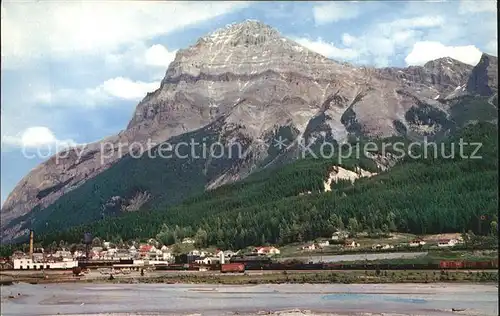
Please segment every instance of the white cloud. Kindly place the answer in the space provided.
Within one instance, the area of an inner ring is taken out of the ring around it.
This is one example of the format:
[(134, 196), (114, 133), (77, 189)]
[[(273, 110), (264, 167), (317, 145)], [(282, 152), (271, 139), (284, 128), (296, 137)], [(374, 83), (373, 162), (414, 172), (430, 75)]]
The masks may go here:
[(107, 66), (123, 68), (125, 66), (132, 66), (137, 68), (150, 67), (155, 67), (163, 69), (161, 70), (166, 70), (168, 66), (175, 58), (177, 50), (169, 51), (166, 46), (159, 44), (154, 44), (151, 46), (146, 46), (142, 43), (136, 43), (133, 45), (129, 46), (126, 50), (119, 53), (113, 52), (109, 53), (104, 57)]
[(147, 65), (161, 67), (166, 69), (169, 65), (174, 59), (177, 51), (170, 52), (165, 46), (159, 44), (155, 44), (147, 49), (144, 54), (145, 64)]
[(313, 7), (313, 12), (315, 23), (318, 25), (345, 20), (353, 19), (360, 15), (361, 11), (356, 1), (344, 2), (341, 1), (337, 2), (329, 2), (320, 4)]
[(148, 92), (154, 91), (159, 88), (160, 84), (159, 82), (151, 82), (133, 81), (127, 78), (117, 77), (106, 81), (97, 88), (93, 89), (91, 93), (95, 93), (97, 94), (104, 93), (112, 97), (128, 100), (139, 100), (143, 98)]
[(498, 41), (496, 40), (492, 40), (486, 44), (485, 48), (485, 52), (490, 54), (493, 55), (497, 56), (498, 52)]
[(355, 37), (350, 35), (351, 34), (344, 33), (342, 36), (342, 43), (346, 46), (351, 46), (356, 40), (356, 38)]
[(305, 38), (295, 38), (294, 41), (307, 48), (313, 51), (330, 58), (334, 59), (347, 60), (351, 60), (357, 58), (359, 54), (358, 52), (352, 49), (348, 48), (339, 48), (331, 43), (325, 42), (321, 37), (316, 40), (312, 40)]
[(152, 92), (159, 88), (160, 82), (152, 82), (134, 81), (128, 78), (120, 77), (109, 79), (96, 87), (81, 90), (73, 89), (61, 89), (54, 91), (48, 91), (38, 94), (35, 99), (42, 104), (55, 105), (63, 105), (68, 107), (75, 106), (85, 106), (90, 108), (98, 106), (108, 106), (113, 99), (119, 99), (133, 101), (139, 101), (146, 96), (147, 92)]
[(342, 40), (343, 48), (336, 48), (345, 54), (338, 54), (338, 58), (350, 61), (363, 61), (378, 67), (385, 67), (391, 65), (390, 58), (401, 51), (412, 46), (412, 44), (421, 39), (422, 35), (426, 32), (436, 29), (445, 25), (445, 19), (439, 15), (424, 15), (415, 17), (400, 18), (372, 25), (360, 36), (356, 36), (346, 33), (342, 34)]
[[(356, 36), (348, 33), (343, 33), (341, 37), (341, 45), (337, 46), (322, 39), (312, 40), (305, 38), (301, 38), (295, 39), (298, 43), (310, 49), (328, 57), (339, 60), (360, 63), (362, 62), (379, 67), (386, 67), (391, 65), (391, 58), (402, 51), (405, 53), (411, 48), (414, 43), (421, 40), (424, 34), (429, 33), (446, 25), (446, 20), (442, 15), (436, 14), (431, 15), (425, 15), (404, 17), (377, 23), (372, 25), (360, 36)], [(342, 2), (335, 2), (334, 4), (342, 4)]]
[(461, 2), (460, 0), (459, 11), (458, 9), (459, 14), (465, 14), (476, 13), (489, 12), (493, 13), (497, 12), (497, 1), (493, 0), (462, 0)]
[(247, 6), (246, 2), (185, 2), (129, 1), (125, 2), (113, 1), (100, 2), (96, 1), (66, 1), (62, 2), (30, 1), (8, 2), (2, 1), (1, 8), (2, 17), (1, 24), (2, 67), (6, 66), (5, 61), (11, 66), (22, 64), (32, 59), (47, 56), (53, 57), (60, 56), (71, 56), (76, 53), (103, 54), (114, 50), (122, 45), (139, 42), (180, 29), (183, 27), (207, 20)]
[(438, 15), (429, 15), (425, 16), (420, 16), (416, 17), (408, 18), (397, 19), (393, 21), (385, 23), (381, 23), (378, 27), (386, 32), (388, 31), (391, 32), (399, 30), (411, 29), (422, 28), (430, 28), (443, 26), (445, 24), (445, 20), (442, 16)]
[(76, 142), (70, 139), (64, 140), (59, 140), (49, 128), (42, 126), (34, 126), (26, 129), (21, 133), (14, 136), (10, 135), (2, 135), (1, 141), (3, 146), (30, 149), (45, 148), (55, 146), (60, 149), (75, 146), (78, 144)]
[(424, 41), (414, 43), (413, 49), (405, 59), (405, 62), (409, 65), (422, 65), (431, 60), (432, 60), (444, 57), (449, 57), (471, 65), (476, 65), (480, 60), (482, 53), (478, 48), (473, 45), (465, 46), (446, 46), (438, 42)]

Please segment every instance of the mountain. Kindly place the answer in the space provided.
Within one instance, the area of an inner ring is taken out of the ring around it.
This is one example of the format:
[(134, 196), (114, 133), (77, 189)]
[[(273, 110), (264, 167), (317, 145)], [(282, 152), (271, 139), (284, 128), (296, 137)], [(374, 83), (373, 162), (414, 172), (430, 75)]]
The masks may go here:
[[(340, 163), (334, 159), (300, 159), (273, 170), (265, 169), (252, 174), (244, 180), (222, 186), (187, 199), (178, 205), (141, 212), (129, 212), (120, 217), (110, 217), (84, 225), (79, 225), (66, 229), (47, 230), (36, 238), (45, 245), (63, 240), (68, 243), (80, 243), (84, 232), (91, 232), (96, 236), (115, 242), (154, 238), (165, 244), (172, 244), (186, 237), (194, 237), (200, 245), (239, 249), (252, 245), (271, 243), (286, 244), (330, 236), (337, 229), (344, 227), (374, 234), (391, 231), (407, 232), (416, 234), (457, 232), (471, 230), (476, 233), (490, 233), (492, 220), (498, 222), (498, 126), (490, 123), (478, 123), (469, 125), (439, 143), (440, 150), (436, 156), (401, 160), (389, 170), (380, 172), (367, 156), (361, 159), (345, 159)], [(465, 146), (461, 157), (461, 149), (457, 145), (461, 139), (467, 143), (482, 143), (481, 147), (476, 152), (476, 146)], [(479, 228), (478, 221), (481, 215), (487, 217)], [(415, 153), (425, 154), (424, 148), (418, 148)], [(480, 155), (482, 159), (471, 159)], [(451, 153), (456, 155), (449, 159)]]
[[(497, 100), (497, 58), (485, 54), (477, 66), (473, 67), (449, 58), (438, 59), (419, 67), (377, 69), (340, 63), (313, 52), (284, 37), (276, 30), (260, 22), (251, 20), (230, 25), (198, 40), (195, 45), (179, 51), (167, 70), (159, 88), (146, 96), (139, 104), (127, 128), (118, 134), (81, 148), (70, 150), (64, 159), (51, 158), (33, 170), (19, 182), (2, 207), (2, 242), (25, 235), (28, 228), (48, 226), (51, 218), (56, 217), (60, 226), (73, 225), (98, 219), (104, 216), (153, 207), (173, 205), (196, 193), (244, 178), (258, 170), (281, 165), (300, 156), (301, 144), (329, 142), (343, 143), (353, 136), (375, 138), (397, 135), (419, 140), (424, 136), (440, 138), (472, 121), (496, 118)], [(136, 159), (128, 154), (133, 150), (134, 155), (152, 148), (158, 153), (158, 144), (178, 144), (192, 140), (209, 145), (220, 142), (225, 148), (225, 159), (175, 159), (163, 160), (144, 157)], [(230, 150), (235, 143), (240, 144), (248, 155), (235, 158)], [(273, 141), (280, 136), (287, 141), (287, 148), (275, 149)], [(145, 168), (148, 163), (155, 168)]]

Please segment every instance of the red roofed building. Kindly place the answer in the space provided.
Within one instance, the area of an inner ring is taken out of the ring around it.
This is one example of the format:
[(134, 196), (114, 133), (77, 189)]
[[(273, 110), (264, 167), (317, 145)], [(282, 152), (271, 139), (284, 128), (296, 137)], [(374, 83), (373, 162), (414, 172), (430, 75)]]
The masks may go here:
[(147, 253), (151, 251), (153, 247), (152, 245), (141, 245), (139, 249), (139, 252), (142, 253)]

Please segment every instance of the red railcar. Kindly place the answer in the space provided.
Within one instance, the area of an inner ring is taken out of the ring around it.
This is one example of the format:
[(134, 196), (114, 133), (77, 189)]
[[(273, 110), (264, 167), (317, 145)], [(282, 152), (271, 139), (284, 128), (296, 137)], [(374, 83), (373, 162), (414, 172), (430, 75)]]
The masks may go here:
[(494, 269), (498, 267), (498, 260), (492, 260), (490, 261), (440, 261), (439, 266), (440, 269)]
[(229, 263), (227, 264), (222, 264), (220, 267), (220, 272), (223, 273), (244, 273), (245, 271), (245, 265), (242, 263)]
[(440, 261), (440, 263), (439, 265), (441, 269), (463, 269), (465, 266), (466, 268), (466, 261), (464, 264), (464, 261)]

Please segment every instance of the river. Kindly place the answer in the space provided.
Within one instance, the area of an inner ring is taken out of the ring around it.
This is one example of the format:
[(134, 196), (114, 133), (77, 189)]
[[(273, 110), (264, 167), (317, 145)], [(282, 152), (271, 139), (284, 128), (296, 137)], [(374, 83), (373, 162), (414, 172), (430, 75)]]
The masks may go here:
[[(19, 284), (2, 287), (2, 315), (177, 315), (206, 315), (210, 316), (235, 315), (257, 315), (263, 312), (297, 309), (311, 311), (308, 315), (344, 315), (352, 315), (372, 313), (379, 315), (498, 315), (498, 290), (496, 285), (456, 284), (338, 284), (318, 285), (310, 284), (252, 285), (235, 286), (199, 284), (195, 285), (185, 284), (96, 284), (75, 283), (41, 285)], [(284, 313), (280, 315), (305, 315), (302, 313)], [(452, 312), (452, 308), (466, 310), (462, 312)]]

